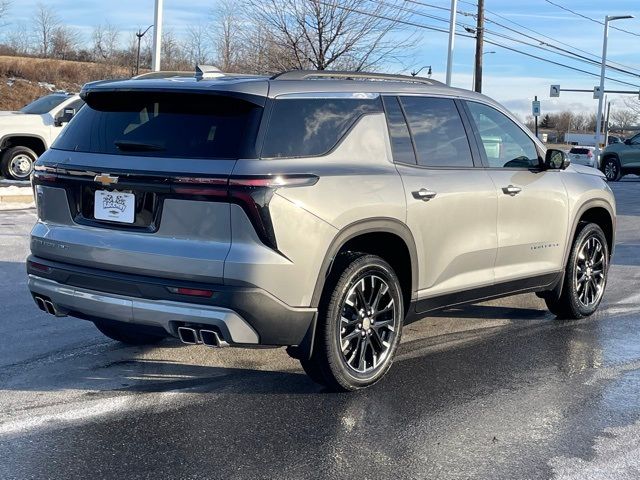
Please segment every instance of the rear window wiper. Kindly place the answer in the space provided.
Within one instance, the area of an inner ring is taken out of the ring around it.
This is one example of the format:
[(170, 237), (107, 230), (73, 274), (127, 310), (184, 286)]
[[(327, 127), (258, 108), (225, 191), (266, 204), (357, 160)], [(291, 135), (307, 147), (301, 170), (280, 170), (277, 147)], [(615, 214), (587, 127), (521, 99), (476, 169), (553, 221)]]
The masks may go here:
[(162, 145), (150, 143), (139, 142), (118, 140), (113, 142), (119, 150), (126, 151), (162, 151), (166, 149)]

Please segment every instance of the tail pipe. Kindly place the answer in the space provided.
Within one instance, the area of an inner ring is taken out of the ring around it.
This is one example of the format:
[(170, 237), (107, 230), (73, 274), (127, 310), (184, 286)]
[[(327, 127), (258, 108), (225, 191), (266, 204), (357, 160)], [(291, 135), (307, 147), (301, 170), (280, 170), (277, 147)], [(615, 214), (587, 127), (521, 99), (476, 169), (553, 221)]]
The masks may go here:
[(216, 348), (230, 346), (221, 336), (217, 331), (206, 329), (200, 329), (182, 326), (178, 328), (178, 336), (183, 343), (190, 345), (202, 344), (209, 347)]
[(53, 315), (57, 317), (64, 317), (67, 315), (61, 311), (51, 300), (45, 297), (38, 295), (34, 295), (34, 299), (39, 309), (49, 314)]

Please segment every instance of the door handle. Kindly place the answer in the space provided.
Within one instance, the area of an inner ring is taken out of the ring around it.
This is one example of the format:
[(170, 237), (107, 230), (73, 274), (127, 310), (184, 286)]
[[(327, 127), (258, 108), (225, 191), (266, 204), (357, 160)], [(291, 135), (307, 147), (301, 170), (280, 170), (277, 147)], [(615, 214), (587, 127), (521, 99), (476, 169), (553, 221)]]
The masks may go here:
[(514, 185), (510, 185), (502, 188), (503, 193), (512, 196), (514, 196), (522, 191), (523, 190), (519, 187), (513, 186)]
[(437, 195), (437, 192), (432, 191), (425, 188), (421, 188), (420, 190), (414, 191), (412, 193), (413, 197), (420, 200), (427, 201), (433, 198)]

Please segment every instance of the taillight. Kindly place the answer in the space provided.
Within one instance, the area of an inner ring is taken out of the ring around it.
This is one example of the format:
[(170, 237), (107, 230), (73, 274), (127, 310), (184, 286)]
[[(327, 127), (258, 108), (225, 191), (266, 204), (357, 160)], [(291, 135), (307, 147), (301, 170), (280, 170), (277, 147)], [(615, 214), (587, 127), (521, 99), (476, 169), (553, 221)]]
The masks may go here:
[(592, 158), (593, 156), (592, 150), (591, 152), (590, 149), (587, 153), (588, 158)]
[(237, 176), (226, 179), (203, 177), (176, 177), (172, 186), (172, 192), (183, 195), (203, 196), (211, 198), (225, 199), (242, 207), (252, 224), (261, 241), (273, 249), (277, 249), (277, 245), (268, 205), (276, 189), (290, 187), (313, 186), (319, 179), (316, 175), (304, 174), (288, 175)]

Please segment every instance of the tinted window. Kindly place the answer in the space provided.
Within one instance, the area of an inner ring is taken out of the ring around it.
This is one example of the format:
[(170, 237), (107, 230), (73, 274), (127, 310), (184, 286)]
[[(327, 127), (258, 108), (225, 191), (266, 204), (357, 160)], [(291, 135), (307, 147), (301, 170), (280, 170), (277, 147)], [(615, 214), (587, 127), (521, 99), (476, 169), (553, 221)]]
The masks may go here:
[(383, 100), (389, 130), (394, 162), (414, 164), (416, 163), (415, 155), (411, 139), (405, 118), (400, 106), (398, 99), (395, 97), (384, 97)]
[(418, 158), (418, 164), (426, 166), (441, 167), (472, 167), (473, 163), (470, 148), (464, 127), (458, 111), (453, 100), (449, 99), (421, 97), (402, 97), (401, 99), (414, 140)]
[(334, 147), (361, 116), (382, 111), (380, 99), (334, 98), (310, 99), (275, 99), (262, 154), (263, 157), (295, 157), (316, 156), (326, 154)]
[(588, 154), (589, 150), (590, 149), (582, 148), (572, 148), (569, 153), (576, 154)]
[(67, 99), (70, 96), (62, 94), (52, 94), (40, 98), (36, 100), (19, 110), (23, 113), (30, 114), (42, 114), (47, 113)]
[(472, 117), (479, 132), (489, 166), (494, 167), (517, 168), (534, 168), (539, 166), (538, 152), (533, 141), (519, 126), (502, 113), (491, 107), (475, 102), (467, 102)]
[(213, 158), (230, 159), (255, 156), (253, 149), (262, 108), (248, 101), (216, 95), (139, 92), (90, 93), (87, 105), (81, 109), (53, 145), (55, 149), (108, 154), (183, 158)]

